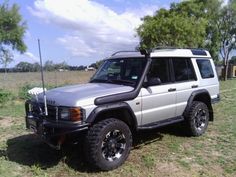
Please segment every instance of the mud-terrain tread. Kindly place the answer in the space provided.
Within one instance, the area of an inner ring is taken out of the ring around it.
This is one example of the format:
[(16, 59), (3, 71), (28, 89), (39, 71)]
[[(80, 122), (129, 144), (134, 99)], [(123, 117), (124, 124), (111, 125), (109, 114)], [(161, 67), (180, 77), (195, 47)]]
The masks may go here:
[[(110, 118), (101, 121), (95, 124), (89, 129), (85, 139), (84, 151), (86, 155), (87, 161), (89, 164), (98, 168), (105, 171), (114, 169), (121, 165), (127, 158), (131, 148), (132, 144), (132, 135), (129, 128), (127, 124), (126, 124), (122, 121), (114, 118)], [(130, 146), (126, 148), (128, 148), (128, 149), (127, 153), (123, 155), (123, 159), (116, 164), (112, 166), (113, 165), (104, 165), (99, 158), (98, 153), (98, 149), (100, 142), (100, 141), (104, 141), (100, 138), (102, 138), (102, 131), (104, 131), (105, 130), (107, 126), (116, 125), (114, 124), (121, 126), (128, 131), (128, 135), (130, 138), (128, 139)]]
[[(198, 101), (193, 101), (193, 103), (192, 103), (190, 108), (186, 116), (186, 124), (188, 132), (187, 132), (189, 136), (200, 136), (205, 133), (206, 129), (207, 129), (209, 121), (209, 111), (207, 105), (205, 103)], [(198, 107), (200, 107), (204, 108), (207, 112), (207, 118), (206, 125), (203, 130), (204, 131), (197, 131), (195, 127), (193, 119), (194, 119), (195, 111), (198, 111), (196, 110), (200, 108)]]

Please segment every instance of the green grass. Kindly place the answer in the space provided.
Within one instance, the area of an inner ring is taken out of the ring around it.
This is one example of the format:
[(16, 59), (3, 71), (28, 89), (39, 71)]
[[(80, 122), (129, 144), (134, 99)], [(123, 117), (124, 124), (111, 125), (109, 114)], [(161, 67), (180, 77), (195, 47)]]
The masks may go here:
[(214, 104), (215, 121), (209, 124), (206, 134), (200, 137), (187, 137), (181, 124), (174, 125), (159, 129), (139, 133), (135, 138), (135, 142), (130, 155), (124, 165), (114, 171), (104, 172), (100, 172), (95, 170), (84, 162), (84, 157), (82, 151), (82, 144), (66, 147), (61, 151), (57, 151), (53, 150), (35, 136), (25, 130), (24, 126), (24, 103), (20, 101), (13, 101), (12, 103), (0, 108), (0, 176), (6, 177), (21, 176), (78, 176), (111, 176), (183, 176), (236, 176), (236, 89), (236, 80), (231, 80), (226, 82), (221, 82), (221, 102), (215, 105)]

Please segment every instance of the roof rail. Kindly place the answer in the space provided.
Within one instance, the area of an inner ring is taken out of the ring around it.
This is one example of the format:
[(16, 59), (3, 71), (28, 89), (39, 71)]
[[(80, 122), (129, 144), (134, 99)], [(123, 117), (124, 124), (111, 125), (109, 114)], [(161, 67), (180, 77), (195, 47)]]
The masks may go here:
[(114, 53), (110, 56), (114, 56), (119, 53), (127, 53), (138, 52), (140, 51), (118, 51)]

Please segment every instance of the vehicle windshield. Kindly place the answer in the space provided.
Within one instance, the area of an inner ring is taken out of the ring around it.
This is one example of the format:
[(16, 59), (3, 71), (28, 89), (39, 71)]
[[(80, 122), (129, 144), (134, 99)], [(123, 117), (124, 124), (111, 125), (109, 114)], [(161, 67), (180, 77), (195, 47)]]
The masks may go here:
[(118, 58), (120, 59), (112, 59), (106, 60), (93, 77), (90, 82), (94, 83), (95, 82), (104, 83), (108, 83), (126, 85), (135, 86), (138, 82), (142, 74), (146, 64), (146, 59), (140, 58), (134, 58), (122, 59)]

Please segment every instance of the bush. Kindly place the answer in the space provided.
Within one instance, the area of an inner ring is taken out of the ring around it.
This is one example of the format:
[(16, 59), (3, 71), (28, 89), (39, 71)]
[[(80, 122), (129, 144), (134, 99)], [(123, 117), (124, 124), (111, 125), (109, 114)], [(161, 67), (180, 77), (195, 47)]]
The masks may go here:
[(13, 93), (9, 91), (4, 89), (0, 89), (0, 106), (5, 105), (7, 102), (12, 101), (12, 100), (14, 97)]
[(37, 86), (34, 85), (27, 84), (22, 87), (20, 88), (19, 89), (18, 97), (21, 99), (24, 99), (25, 100), (30, 98), (30, 94), (29, 96), (28, 91), (29, 90)]

